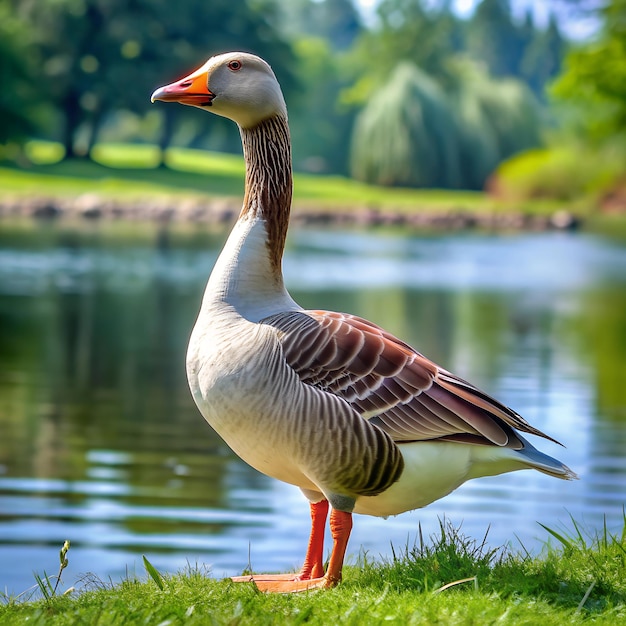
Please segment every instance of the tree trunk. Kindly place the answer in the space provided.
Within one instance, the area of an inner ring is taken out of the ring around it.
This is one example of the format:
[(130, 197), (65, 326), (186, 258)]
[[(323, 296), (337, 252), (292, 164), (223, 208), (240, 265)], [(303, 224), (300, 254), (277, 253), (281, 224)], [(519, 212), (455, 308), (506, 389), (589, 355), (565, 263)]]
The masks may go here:
[(81, 121), (81, 108), (79, 102), (78, 94), (72, 91), (66, 95), (63, 101), (63, 110), (65, 117), (65, 122), (63, 136), (63, 143), (65, 150), (65, 158), (69, 159), (78, 157), (74, 147), (74, 141), (76, 133)]
[(160, 153), (160, 158), (159, 167), (167, 167), (165, 159), (165, 151), (170, 145), (174, 132), (176, 116), (177, 111), (174, 111), (174, 107), (168, 106), (170, 107), (165, 107), (163, 118), (162, 132), (159, 143)]
[(102, 123), (104, 117), (102, 107), (100, 106), (93, 113), (89, 125), (87, 141), (87, 157), (91, 160), (91, 152), (96, 143)]

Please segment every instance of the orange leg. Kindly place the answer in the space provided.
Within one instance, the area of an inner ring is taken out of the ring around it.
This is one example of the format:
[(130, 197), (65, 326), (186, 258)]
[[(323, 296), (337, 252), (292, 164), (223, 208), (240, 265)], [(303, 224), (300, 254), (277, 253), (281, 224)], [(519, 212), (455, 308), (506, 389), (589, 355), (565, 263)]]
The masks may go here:
[(348, 542), (352, 528), (352, 514), (347, 512), (339, 511), (333, 509), (330, 518), (330, 524), (331, 532), (334, 542), (328, 569), (326, 573), (326, 587), (331, 587), (336, 585), (341, 581), (343, 564)]
[(304, 564), (300, 574), (262, 575), (264, 574), (233, 577), (234, 582), (254, 582), (259, 590), (265, 592), (290, 593), (315, 589), (335, 587), (341, 580), (341, 574), (347, 546), (352, 527), (352, 514), (335, 510), (331, 510), (330, 521), (330, 526), (333, 539), (333, 548), (327, 572), (324, 576), (322, 557), (325, 524), (328, 511), (328, 503), (326, 500), (311, 505), (312, 528)]
[(327, 500), (323, 500), (319, 502), (310, 504), (311, 522), (311, 532), (303, 566), (297, 579), (302, 580), (307, 580), (313, 578), (320, 578), (324, 576), (323, 559), (323, 553), (325, 526), (329, 508), (329, 504)]

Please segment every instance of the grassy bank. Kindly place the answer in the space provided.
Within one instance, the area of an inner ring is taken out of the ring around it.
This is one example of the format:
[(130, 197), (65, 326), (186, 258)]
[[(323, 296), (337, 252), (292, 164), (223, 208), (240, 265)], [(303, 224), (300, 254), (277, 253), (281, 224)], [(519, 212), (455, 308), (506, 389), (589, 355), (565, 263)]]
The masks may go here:
[(5, 625), (29, 623), (34, 624), (322, 624), (433, 624), (460, 625), (509, 624), (513, 625), (612, 624), (626, 623), (626, 524), (621, 535), (602, 534), (589, 539), (575, 524), (571, 535), (551, 532), (554, 546), (546, 548), (541, 556), (488, 549), (482, 544), (465, 538), (450, 526), (442, 526), (441, 533), (425, 544), (405, 549), (388, 562), (374, 562), (364, 556), (357, 565), (345, 568), (345, 582), (334, 590), (285, 596), (259, 594), (252, 585), (212, 579), (199, 567), (165, 578), (154, 570), (144, 581), (130, 580), (114, 585), (88, 578), (85, 591), (28, 602), (7, 598), (0, 608), (0, 622)]
[[(155, 145), (107, 144), (95, 146), (92, 159), (60, 160), (60, 146), (47, 142), (30, 142), (20, 166), (0, 149), (0, 213), (6, 225), (6, 217), (30, 217), (42, 209), (45, 217), (48, 206), (65, 216), (82, 218), (95, 210), (103, 221), (114, 215), (125, 221), (151, 222), (231, 223), (239, 209), (244, 188), (244, 164), (240, 156), (179, 148), (172, 148), (166, 152), (167, 167), (158, 167), (159, 153)], [(472, 227), (487, 230), (543, 230), (549, 228), (568, 228), (572, 221), (588, 230), (625, 240), (626, 236), (626, 212), (603, 212), (587, 198), (554, 200), (544, 198), (516, 199), (490, 196), (486, 193), (454, 190), (386, 188), (368, 185), (343, 177), (295, 173), (294, 178), (294, 217), (301, 220), (364, 227), (385, 224), (420, 230), (458, 230)]]
[[(59, 161), (59, 148), (56, 144), (33, 142), (27, 146), (26, 155), (31, 162), (30, 166), (18, 168), (7, 162), (0, 169), (0, 188), (4, 194), (17, 197), (38, 194), (52, 196), (72, 196), (87, 193), (96, 193), (104, 197), (134, 199), (148, 196), (155, 197), (166, 195), (173, 197), (201, 196), (206, 197), (243, 197), (244, 162), (239, 156), (178, 148), (169, 149), (166, 154), (167, 168), (157, 168), (158, 152), (153, 145), (108, 144), (96, 146), (93, 153), (93, 161), (83, 160)], [(480, 192), (445, 190), (426, 190), (378, 187), (337, 176), (317, 176), (296, 172), (294, 180), (294, 200), (297, 205), (314, 205), (320, 209), (338, 207), (375, 207), (379, 209), (440, 211), (445, 210), (490, 211), (510, 208), (535, 213), (551, 213), (564, 205), (550, 201), (536, 201), (511, 204), (494, 200)]]

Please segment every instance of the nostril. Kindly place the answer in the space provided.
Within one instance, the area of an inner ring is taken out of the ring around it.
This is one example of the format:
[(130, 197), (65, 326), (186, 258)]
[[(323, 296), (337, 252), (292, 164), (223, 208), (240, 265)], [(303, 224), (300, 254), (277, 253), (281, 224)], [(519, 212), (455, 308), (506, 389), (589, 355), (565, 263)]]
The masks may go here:
[(190, 80), (186, 80), (180, 83), (180, 87), (186, 88), (191, 86), (192, 85), (192, 81)]

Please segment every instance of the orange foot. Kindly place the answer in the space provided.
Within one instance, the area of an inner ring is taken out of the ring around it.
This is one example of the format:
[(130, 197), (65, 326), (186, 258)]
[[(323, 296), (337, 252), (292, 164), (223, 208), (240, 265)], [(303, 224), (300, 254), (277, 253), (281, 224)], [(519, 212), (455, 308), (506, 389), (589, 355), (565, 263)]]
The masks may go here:
[(259, 591), (270, 593), (293, 593), (335, 587), (341, 580), (343, 562), (348, 540), (352, 526), (352, 518), (351, 513), (333, 510), (331, 514), (330, 525), (334, 543), (329, 563), (328, 569), (324, 575), (322, 558), (324, 534), (324, 528), (329, 506), (328, 501), (323, 501), (311, 504), (312, 528), (304, 564), (300, 573), (284, 574), (257, 574), (232, 577), (233, 582), (253, 582)]
[(297, 574), (257, 574), (231, 577), (232, 582), (252, 582), (259, 591), (266, 593), (294, 593), (317, 590), (332, 587), (337, 584), (324, 577), (300, 580)]

